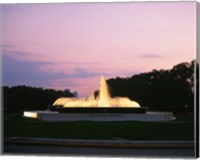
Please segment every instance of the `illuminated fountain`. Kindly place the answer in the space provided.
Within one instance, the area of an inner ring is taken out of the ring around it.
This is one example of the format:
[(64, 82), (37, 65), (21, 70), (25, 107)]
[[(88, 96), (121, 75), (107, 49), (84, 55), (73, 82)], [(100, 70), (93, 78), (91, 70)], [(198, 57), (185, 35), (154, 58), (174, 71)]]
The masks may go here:
[(138, 102), (132, 101), (127, 97), (118, 97), (112, 98), (110, 95), (109, 91), (108, 86), (104, 77), (101, 77), (100, 83), (99, 96), (97, 97), (94, 96), (94, 93), (91, 93), (89, 97), (80, 99), (78, 98), (67, 98), (63, 97), (58, 99), (54, 102), (53, 106), (61, 106), (65, 108), (70, 107), (132, 107), (137, 108), (141, 106), (137, 103)]
[(174, 119), (172, 112), (151, 112), (147, 111), (148, 107), (142, 107), (136, 102), (131, 100), (127, 97), (111, 97), (110, 95), (108, 86), (104, 77), (101, 77), (100, 83), (99, 94), (98, 96), (95, 96), (93, 92), (86, 98), (70, 98), (64, 97), (58, 98), (48, 110), (44, 111), (24, 111), (23, 117), (33, 118), (50, 121), (80, 121), (84, 120), (95, 121), (169, 121)]

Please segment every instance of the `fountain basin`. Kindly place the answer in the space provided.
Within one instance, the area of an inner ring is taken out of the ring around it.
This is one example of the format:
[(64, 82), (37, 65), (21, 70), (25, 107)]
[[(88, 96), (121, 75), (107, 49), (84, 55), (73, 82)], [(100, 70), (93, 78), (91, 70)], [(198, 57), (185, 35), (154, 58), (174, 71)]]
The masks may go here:
[[(97, 113), (86, 112), (87, 111), (86, 109), (84, 114), (83, 112), (80, 112), (81, 110), (74, 112), (74, 110), (67, 110), (69, 112), (66, 112), (66, 110), (62, 110), (60, 111), (62, 112), (56, 111), (24, 111), (23, 116), (25, 117), (42, 120), (47, 121), (170, 121), (176, 119), (173, 116), (172, 112), (151, 112), (147, 111), (144, 113), (134, 113), (128, 112), (130, 113), (124, 113), (116, 111), (115, 113), (110, 112), (112, 111), (112, 110), (108, 113), (101, 113), (95, 112)], [(126, 107), (124, 111), (127, 109)], [(133, 108), (129, 109), (132, 110), (132, 109)]]
[(54, 111), (58, 111), (60, 113), (128, 113), (126, 114), (133, 113), (146, 113), (146, 112), (148, 108), (148, 107), (133, 108), (127, 107), (128, 108), (124, 107), (75, 107), (77, 108), (73, 107), (69, 108), (71, 107), (62, 108), (64, 107), (53, 107), (49, 110)]

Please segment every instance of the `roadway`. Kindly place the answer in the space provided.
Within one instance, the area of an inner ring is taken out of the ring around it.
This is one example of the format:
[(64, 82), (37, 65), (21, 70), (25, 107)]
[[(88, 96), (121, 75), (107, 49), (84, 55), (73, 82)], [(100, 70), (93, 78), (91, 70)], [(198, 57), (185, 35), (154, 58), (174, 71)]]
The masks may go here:
[(32, 145), (26, 144), (5, 144), (3, 148), (3, 154), (8, 155), (45, 155), (50, 156), (48, 155), (57, 156), (85, 156), (106, 157), (134, 157), (151, 158), (149, 157), (156, 158), (162, 158), (160, 157), (167, 158), (194, 158), (194, 148), (140, 148), (127, 148), (119, 147), (121, 148), (111, 147), (107, 148), (99, 147), (84, 147), (72, 146), (74, 147), (68, 146), (62, 146), (44, 145), (40, 145), (36, 144)]

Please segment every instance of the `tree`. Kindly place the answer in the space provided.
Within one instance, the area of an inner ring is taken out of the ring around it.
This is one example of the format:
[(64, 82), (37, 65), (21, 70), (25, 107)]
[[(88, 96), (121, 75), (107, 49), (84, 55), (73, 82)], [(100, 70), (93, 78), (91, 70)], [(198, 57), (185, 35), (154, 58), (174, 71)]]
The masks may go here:
[(190, 62), (190, 63), (186, 62), (175, 65), (171, 70), (153, 70), (150, 72), (138, 74), (133, 76), (129, 78), (120, 78), (118, 77), (114, 79), (109, 79), (108, 82), (110, 89), (111, 94), (113, 97), (118, 96), (124, 96), (128, 97), (133, 100), (135, 100), (141, 104), (141, 106), (147, 106), (153, 110), (168, 110), (176, 112), (184, 112), (186, 109), (191, 111), (194, 106), (193, 102), (194, 96), (194, 61)]
[(56, 91), (52, 89), (48, 89), (38, 88), (26, 86), (15, 86), (10, 88), (8, 87), (3, 87), (3, 101), (4, 111), (7, 112), (21, 112), (25, 110), (46, 110), (48, 106), (49, 105), (53, 104), (53, 103), (57, 98), (64, 97), (71, 97), (75, 96), (68, 90), (69, 91)]

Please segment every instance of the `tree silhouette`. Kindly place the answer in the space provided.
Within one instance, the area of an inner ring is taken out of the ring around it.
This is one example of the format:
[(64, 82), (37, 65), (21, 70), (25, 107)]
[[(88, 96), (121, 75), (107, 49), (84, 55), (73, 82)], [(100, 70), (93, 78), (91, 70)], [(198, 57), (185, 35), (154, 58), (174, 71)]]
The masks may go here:
[(193, 100), (194, 102), (194, 64), (196, 63), (194, 60), (190, 63), (185, 62), (176, 65), (170, 70), (152, 70), (151, 72), (143, 73), (136, 75), (131, 76), (133, 77), (127, 78), (120, 78), (118, 77), (114, 79), (113, 78), (108, 80), (107, 81), (109, 85), (112, 97), (119, 96), (125, 96), (130, 98), (130, 99), (138, 101), (142, 106), (148, 106), (152, 110), (168, 110), (172, 111), (177, 112), (193, 111), (194, 105)]
[(34, 88), (35, 87), (23, 86), (15, 86), (10, 88), (8, 87), (3, 87), (3, 99), (4, 111), (7, 112), (20, 112), (26, 110), (43, 110), (47, 109), (48, 105), (52, 105), (55, 100), (60, 97), (71, 97), (75, 96), (69, 91), (71, 90), (60, 91), (56, 91), (52, 89)]
[[(139, 102), (143, 106), (148, 106), (150, 110), (161, 110), (177, 112), (194, 112), (194, 93), (195, 89), (196, 89), (196, 103), (199, 103), (198, 99), (199, 91), (198, 92), (199, 84), (199, 65), (194, 59), (191, 63), (186, 62), (175, 65), (172, 69), (168, 70), (153, 70), (150, 72), (138, 74), (133, 76), (129, 78), (122, 78), (118, 77), (107, 80), (109, 86), (110, 92), (112, 97), (118, 96), (123, 97), (128, 97), (132, 100)], [(60, 97), (73, 97), (79, 94), (76, 92), (72, 93), (69, 89), (62, 91), (56, 91), (52, 89), (47, 89), (24, 86), (15, 86), (10, 88), (5, 86), (3, 89), (3, 103), (5, 112), (20, 112), (26, 110), (46, 110), (48, 105), (52, 105), (55, 100)], [(95, 93), (94, 93), (96, 98), (99, 94), (98, 89)], [(194, 78), (194, 71), (195, 71), (196, 75)], [(197, 89), (194, 88), (196, 85)]]

